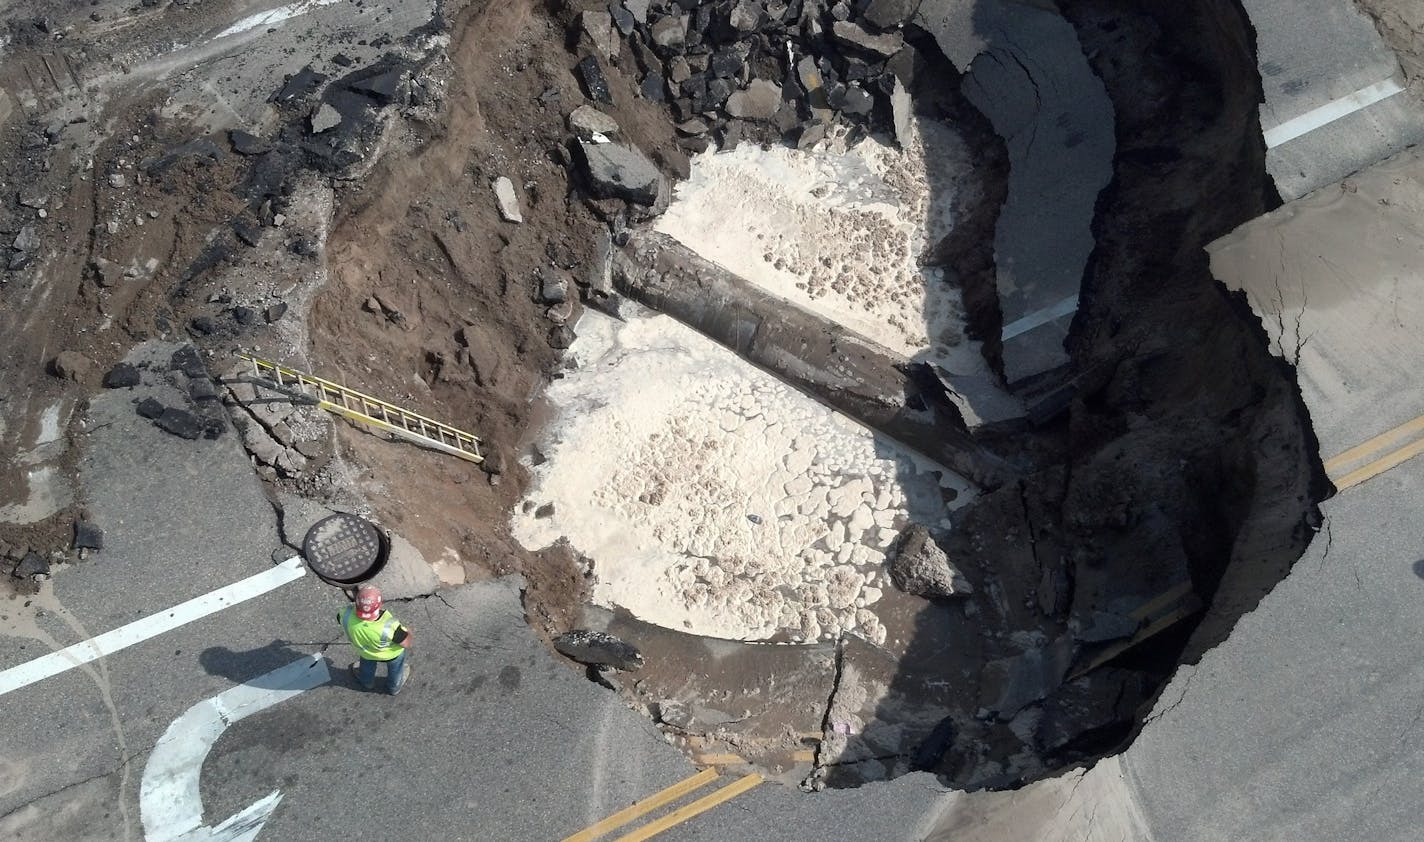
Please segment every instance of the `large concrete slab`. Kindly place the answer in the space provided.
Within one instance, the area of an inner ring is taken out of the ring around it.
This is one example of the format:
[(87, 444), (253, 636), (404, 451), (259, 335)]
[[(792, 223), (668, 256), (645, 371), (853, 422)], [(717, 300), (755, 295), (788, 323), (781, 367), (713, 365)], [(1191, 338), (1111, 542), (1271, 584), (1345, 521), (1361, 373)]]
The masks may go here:
[(1300, 384), (1326, 459), (1424, 412), (1424, 400), (1418, 392), (1419, 372), (1424, 365), (1424, 345), (1420, 331), (1424, 324), (1424, 151), (1414, 149), (1254, 220), (1209, 246), (1213, 273), (1230, 288), (1244, 291), (1278, 354), (1297, 367)]
[(994, 236), (997, 281), (1005, 338), (1003, 354), (1006, 379), (1011, 384), (1063, 365), (1068, 359), (1062, 345), (1064, 335), (1057, 322), (1074, 313), (1085, 264), (1094, 244), (1090, 228), (1098, 193), (1110, 181), (1115, 144), (1113, 107), (1102, 84), (1089, 65), (1073, 27), (1052, 6), (1000, 0), (930, 0), (920, 6), (917, 19), (964, 74), (963, 92), (990, 120), (1007, 144), (1010, 160), (1009, 192)]

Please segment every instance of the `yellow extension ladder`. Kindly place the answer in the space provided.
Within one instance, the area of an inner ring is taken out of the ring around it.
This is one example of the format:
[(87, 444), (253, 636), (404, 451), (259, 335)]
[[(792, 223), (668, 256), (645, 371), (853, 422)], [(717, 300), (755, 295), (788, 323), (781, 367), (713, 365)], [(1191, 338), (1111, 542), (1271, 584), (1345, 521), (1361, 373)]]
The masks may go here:
[(423, 446), (447, 453), (477, 464), (483, 462), (478, 438), (474, 435), (349, 388), (279, 364), (241, 353), (239, 358), (250, 363), (254, 377), (264, 380), (279, 390), (296, 394), (313, 401), (321, 408), (347, 418), (385, 431)]

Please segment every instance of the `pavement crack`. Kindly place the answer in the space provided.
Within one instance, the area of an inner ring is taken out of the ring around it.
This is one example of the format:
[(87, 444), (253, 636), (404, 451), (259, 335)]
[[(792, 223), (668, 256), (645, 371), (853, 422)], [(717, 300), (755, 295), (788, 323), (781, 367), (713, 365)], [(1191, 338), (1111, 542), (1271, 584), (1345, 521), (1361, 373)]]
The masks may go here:
[(1159, 712), (1144, 719), (1143, 728), (1175, 711), (1182, 704), (1199, 667), (1194, 667), (1191, 672), (1185, 674), (1180, 692), (1176, 700)]
[(0, 815), (0, 825), (21, 811), (39, 802), (103, 779), (125, 772), (135, 760), (151, 752), (146, 749), (121, 758), (114, 767), (74, 782), (68, 783), (46, 792), (30, 797), (23, 803)]

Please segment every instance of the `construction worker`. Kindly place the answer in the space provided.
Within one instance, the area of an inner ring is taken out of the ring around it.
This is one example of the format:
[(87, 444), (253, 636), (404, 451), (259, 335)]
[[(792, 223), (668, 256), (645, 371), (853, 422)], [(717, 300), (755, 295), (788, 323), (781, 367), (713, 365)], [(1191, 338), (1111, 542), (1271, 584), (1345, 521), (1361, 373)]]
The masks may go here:
[(361, 660), (350, 665), (352, 673), (363, 688), (370, 690), (374, 688), (378, 663), (387, 664), (387, 693), (397, 695), (409, 679), (410, 669), (406, 661), (413, 633), (398, 621), (391, 612), (384, 610), (381, 591), (373, 586), (363, 586), (358, 589), (354, 605), (348, 606), (338, 613), (338, 619), (349, 640), (358, 653)]

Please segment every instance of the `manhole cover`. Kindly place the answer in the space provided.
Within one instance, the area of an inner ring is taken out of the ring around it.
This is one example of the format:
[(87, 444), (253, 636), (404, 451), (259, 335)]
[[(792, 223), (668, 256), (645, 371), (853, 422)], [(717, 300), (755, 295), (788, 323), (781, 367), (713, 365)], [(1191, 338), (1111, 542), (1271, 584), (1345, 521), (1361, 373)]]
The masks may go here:
[(388, 553), (387, 539), (373, 524), (357, 516), (346, 513), (337, 513), (321, 520), (309, 529), (303, 540), (303, 554), (313, 572), (328, 582), (345, 585), (357, 584), (373, 577), (384, 566)]

